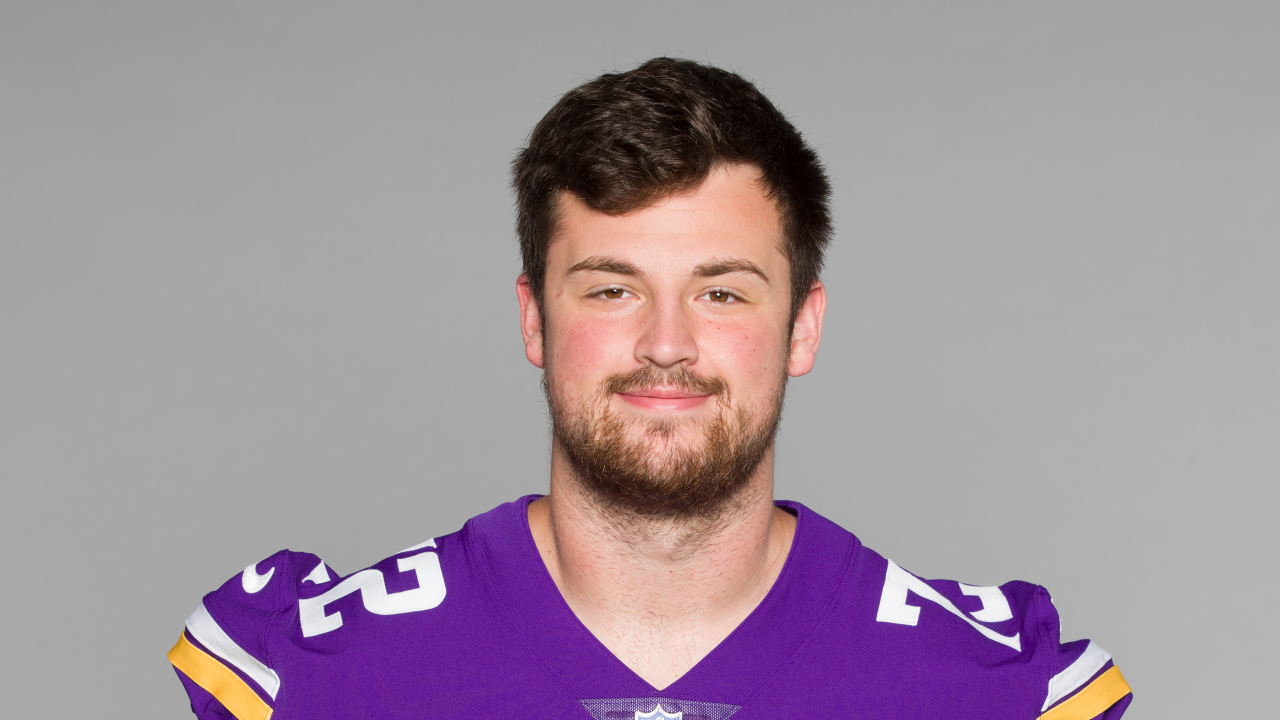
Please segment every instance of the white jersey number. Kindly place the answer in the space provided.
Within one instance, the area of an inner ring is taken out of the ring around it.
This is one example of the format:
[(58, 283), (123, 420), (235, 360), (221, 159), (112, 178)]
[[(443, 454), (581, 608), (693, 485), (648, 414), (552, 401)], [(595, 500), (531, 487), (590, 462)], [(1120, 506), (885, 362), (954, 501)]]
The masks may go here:
[(369, 612), (381, 615), (390, 615), (421, 611), (437, 607), (445, 599), (446, 590), (438, 556), (433, 550), (398, 559), (397, 564), (400, 572), (415, 571), (419, 588), (393, 593), (387, 593), (383, 573), (376, 569), (367, 569), (353, 575), (323, 594), (313, 598), (299, 600), (299, 612), (303, 636), (310, 637), (329, 632), (343, 626), (342, 614), (338, 610), (326, 616), (325, 607), (336, 600), (359, 591), (365, 607)]
[(999, 634), (978, 622), (999, 622), (1013, 617), (1008, 601), (998, 587), (981, 587), (958, 584), (963, 594), (978, 597), (983, 603), (982, 609), (968, 616), (928, 584), (889, 560), (876, 620), (882, 622), (914, 626), (918, 623), (920, 607), (907, 604), (908, 592), (935, 603), (964, 620), (986, 637), (1020, 652), (1020, 634), (1016, 633), (1010, 637)]

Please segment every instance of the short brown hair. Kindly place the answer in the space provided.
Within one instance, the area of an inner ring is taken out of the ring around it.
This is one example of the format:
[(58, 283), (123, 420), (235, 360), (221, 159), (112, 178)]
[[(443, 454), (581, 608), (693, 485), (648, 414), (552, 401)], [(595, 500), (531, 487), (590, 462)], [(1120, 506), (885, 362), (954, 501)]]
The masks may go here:
[(514, 159), (512, 183), (517, 196), (517, 228), (523, 264), (538, 305), (542, 305), (548, 249), (555, 231), (559, 193), (570, 191), (596, 210), (615, 215), (642, 208), (674, 193), (696, 188), (718, 164), (747, 163), (759, 167), (767, 194), (779, 204), (790, 271), (793, 320), (822, 268), (824, 251), (832, 232), (828, 201), (831, 188), (819, 159), (790, 122), (752, 83), (732, 72), (683, 59), (655, 58), (630, 71), (603, 75), (566, 93), (533, 129), (528, 144)]

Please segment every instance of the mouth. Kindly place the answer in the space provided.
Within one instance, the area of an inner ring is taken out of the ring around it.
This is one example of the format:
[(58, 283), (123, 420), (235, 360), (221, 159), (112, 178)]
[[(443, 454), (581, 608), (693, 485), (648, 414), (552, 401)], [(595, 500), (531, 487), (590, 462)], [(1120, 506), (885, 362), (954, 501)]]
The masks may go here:
[(712, 397), (712, 394), (695, 393), (671, 388), (656, 387), (652, 388), (638, 389), (616, 393), (622, 400), (631, 405), (642, 409), (659, 412), (675, 412), (693, 409), (699, 407)]

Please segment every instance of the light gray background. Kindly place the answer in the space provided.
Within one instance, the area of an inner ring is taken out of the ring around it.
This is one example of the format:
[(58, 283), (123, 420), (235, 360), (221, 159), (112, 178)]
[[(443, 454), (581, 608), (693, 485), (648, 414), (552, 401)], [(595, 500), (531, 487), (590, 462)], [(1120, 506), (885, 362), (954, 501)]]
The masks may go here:
[(712, 62), (753, 78), (819, 148), (834, 181), (838, 233), (826, 274), (831, 300), (818, 369), (791, 385), (778, 462), (779, 495), (809, 503), (915, 573), (990, 585), (1019, 577), (1051, 588), (1070, 637), (1089, 636), (1113, 652), (1138, 694), (1130, 718), (1262, 717), (1274, 713), (1277, 459), (1280, 160), (1280, 5), (1272, 2), (596, 3), (6, 2), (0, 5), (0, 449), (4, 716), (184, 718), (186, 699), (164, 657), (201, 594), (278, 548), (310, 550), (347, 573), (521, 494), (546, 490), (547, 435), (537, 373), (521, 355), (513, 282), (518, 270), (506, 169), (516, 147), (559, 94), (593, 76), (663, 53)]

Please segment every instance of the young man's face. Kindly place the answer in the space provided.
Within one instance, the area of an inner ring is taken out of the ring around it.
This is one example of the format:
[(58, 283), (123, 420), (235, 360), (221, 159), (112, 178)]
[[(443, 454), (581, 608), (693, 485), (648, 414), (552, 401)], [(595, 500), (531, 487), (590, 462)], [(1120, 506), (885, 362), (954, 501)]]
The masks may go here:
[(606, 215), (567, 194), (562, 195), (556, 236), (549, 249), (542, 316), (532, 299), (526, 277), (518, 284), (527, 357), (544, 369), (558, 447), (584, 479), (611, 500), (648, 514), (688, 515), (708, 511), (745, 483), (771, 451), (786, 375), (800, 376), (811, 369), (818, 343), (825, 294), (817, 283), (791, 332), (789, 264), (783, 252), (782, 223), (775, 203), (765, 196), (754, 165), (718, 167), (698, 189), (624, 215)]

